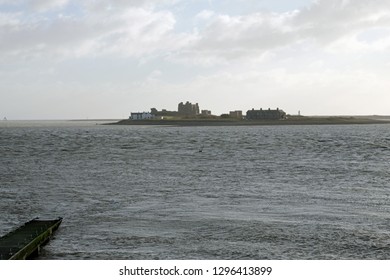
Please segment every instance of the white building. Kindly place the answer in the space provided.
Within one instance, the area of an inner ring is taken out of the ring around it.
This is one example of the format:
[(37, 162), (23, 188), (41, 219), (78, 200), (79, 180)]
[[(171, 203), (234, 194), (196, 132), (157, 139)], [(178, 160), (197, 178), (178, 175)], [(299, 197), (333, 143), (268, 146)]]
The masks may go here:
[(130, 115), (129, 119), (136, 120), (140, 120), (153, 119), (154, 117), (155, 116), (148, 112), (134, 112), (136, 113), (131, 113), (131, 117)]

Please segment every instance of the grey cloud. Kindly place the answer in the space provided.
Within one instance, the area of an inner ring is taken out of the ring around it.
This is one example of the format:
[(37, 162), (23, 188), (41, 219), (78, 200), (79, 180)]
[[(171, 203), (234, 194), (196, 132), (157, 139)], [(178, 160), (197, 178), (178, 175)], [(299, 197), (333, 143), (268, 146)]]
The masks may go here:
[(195, 44), (186, 50), (185, 55), (193, 57), (194, 61), (204, 61), (205, 57), (218, 55), (223, 59), (241, 58), (245, 56), (252, 57), (268, 51), (290, 46), (304, 41), (308, 41), (321, 47), (327, 46), (342, 38), (367, 29), (379, 26), (390, 26), (390, 2), (382, 0), (367, 1), (361, 0), (342, 1), (336, 0), (320, 0), (301, 10), (284, 13), (272, 13), (266, 12), (241, 16), (232, 16), (224, 15), (214, 16), (205, 29), (201, 31)]
[(269, 14), (254, 14), (247, 16), (238, 17), (220, 16), (213, 22), (202, 32), (201, 37), (196, 47), (202, 49), (212, 48), (237, 49), (266, 49), (271, 48), (277, 45), (284, 44), (290, 41), (293, 35), (293, 33), (289, 31), (288, 23), (294, 15), (294, 13), (279, 15)]
[[(0, 12), (0, 58), (16, 56), (34, 57), (41, 55), (59, 57), (66, 55), (74, 56), (116, 54), (128, 56), (137, 56), (154, 53), (169, 53), (168, 58), (172, 60), (205, 64), (221, 63), (225, 60), (246, 57), (257, 57), (264, 53), (306, 41), (323, 46), (349, 35), (371, 27), (390, 26), (390, 2), (382, 0), (356, 0), (352, 1), (320, 0), (301, 10), (284, 13), (262, 12), (239, 16), (219, 15), (210, 11), (211, 16), (203, 19), (202, 28), (198, 31), (190, 30), (186, 33), (177, 33), (174, 28), (176, 23), (174, 14), (166, 9), (154, 9), (157, 5), (174, 5), (182, 0), (135, 0), (131, 1), (119, 0), (84, 1), (58, 0), (30, 0), (24, 3), (33, 3), (38, 10), (56, 9), (72, 4), (73, 9), (79, 9), (79, 16), (73, 16), (38, 13), (30, 13), (22, 10), (16, 13)], [(0, 4), (11, 3), (7, 0), (1, 0)], [(13, 3), (23, 3), (17, 0)]]
[(183, 36), (173, 33), (175, 20), (172, 14), (166, 11), (156, 12), (152, 10), (134, 7), (115, 11), (108, 11), (100, 13), (87, 13), (82, 17), (74, 17), (60, 16), (49, 20), (43, 15), (38, 15), (23, 21), (23, 14), (8, 15), (0, 14), (0, 38), (3, 43), (0, 46), (3, 56), (23, 56), (31, 58), (42, 55), (46, 56), (60, 57), (64, 55), (78, 56), (83, 55), (103, 55), (109, 53), (117, 53), (123, 55), (136, 56), (155, 51), (168, 50), (179, 47)]
[(38, 12), (45, 12), (54, 9), (59, 9), (67, 5), (70, 1), (71, 0), (0, 0), (0, 5), (5, 5), (13, 7), (26, 8), (30, 9), (31, 11)]
[(342, 1), (330, 0), (325, 1), (321, 0), (302, 10), (296, 18), (292, 22), (299, 32), (299, 36), (305, 38), (312, 38), (322, 43), (327, 43), (354, 32), (376, 26), (387, 25), (390, 23), (390, 4), (388, 1), (376, 0), (372, 1), (356, 0), (351, 1), (347, 0)]
[(69, 0), (31, 0), (26, 2), (28, 2), (28, 3), (34, 10), (41, 11), (41, 12), (53, 9), (58, 9), (68, 4)]
[(97, 12), (102, 11), (109, 9), (124, 9), (128, 8), (141, 7), (145, 8), (146, 7), (153, 8), (157, 6), (173, 5), (183, 0), (100, 0), (98, 1), (85, 1), (82, 5), (87, 9), (91, 11)]

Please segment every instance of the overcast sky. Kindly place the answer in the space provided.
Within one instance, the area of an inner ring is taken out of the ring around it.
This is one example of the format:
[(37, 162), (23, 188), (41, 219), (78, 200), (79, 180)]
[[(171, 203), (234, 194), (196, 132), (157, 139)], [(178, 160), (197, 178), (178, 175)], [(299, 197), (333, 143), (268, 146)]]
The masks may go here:
[(188, 101), (199, 104), (200, 109), (209, 109), (215, 114), (221, 114), (229, 111), (279, 107), (291, 114), (316, 115), (390, 114), (390, 1), (386, 0), (196, 0), (93, 0), (87, 1), (65, 0), (0, 0), (0, 118), (23, 119), (127, 118), (130, 112), (147, 111), (151, 108), (177, 110), (177, 103)]

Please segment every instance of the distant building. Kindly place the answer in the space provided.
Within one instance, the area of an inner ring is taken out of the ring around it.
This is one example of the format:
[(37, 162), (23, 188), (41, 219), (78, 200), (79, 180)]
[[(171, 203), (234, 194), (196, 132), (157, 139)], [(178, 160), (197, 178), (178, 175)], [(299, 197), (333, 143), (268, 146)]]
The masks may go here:
[(134, 120), (140, 120), (153, 119), (155, 116), (152, 114), (148, 112), (135, 112), (130, 114), (132, 115), (129, 118), (129, 119)]
[(178, 114), (184, 116), (194, 116), (199, 115), (199, 107), (198, 103), (194, 104), (191, 103), (187, 101), (185, 104), (182, 102), (178, 104)]
[(242, 111), (237, 111), (237, 110), (235, 111), (230, 111), (229, 114), (230, 118), (234, 118), (241, 119), (243, 118)]
[(249, 120), (254, 120), (265, 119), (270, 120), (285, 119), (286, 117), (286, 113), (278, 108), (276, 110), (272, 110), (270, 109), (266, 110), (260, 109), (261, 110), (257, 110), (251, 109), (253, 110), (248, 110), (246, 114), (246, 118)]
[(201, 115), (204, 116), (211, 116), (211, 111), (209, 110), (201, 110)]
[(160, 111), (159, 111), (155, 108), (151, 108), (151, 114), (158, 117), (169, 116), (177, 116), (178, 114), (178, 112), (176, 111), (169, 111), (165, 109), (163, 109)]

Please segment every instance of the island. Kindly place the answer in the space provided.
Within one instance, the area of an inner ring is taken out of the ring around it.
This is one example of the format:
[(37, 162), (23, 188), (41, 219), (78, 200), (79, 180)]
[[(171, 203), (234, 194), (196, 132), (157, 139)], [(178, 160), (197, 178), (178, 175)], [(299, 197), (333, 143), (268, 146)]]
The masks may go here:
[(331, 125), (354, 124), (390, 124), (390, 116), (379, 116), (375, 115), (369, 116), (304, 116), (299, 113), (296, 115), (291, 115), (278, 108), (274, 109), (254, 109), (248, 110), (245, 115), (239, 109), (219, 116), (213, 115), (210, 110), (199, 110), (199, 103), (193, 104), (187, 101), (186, 103), (181, 102), (178, 106), (178, 111), (169, 111), (164, 109), (160, 111), (153, 107), (149, 112), (132, 112), (128, 118), (114, 123), (108, 123), (111, 125), (157, 125), (180, 126), (245, 126), (268, 125)]

